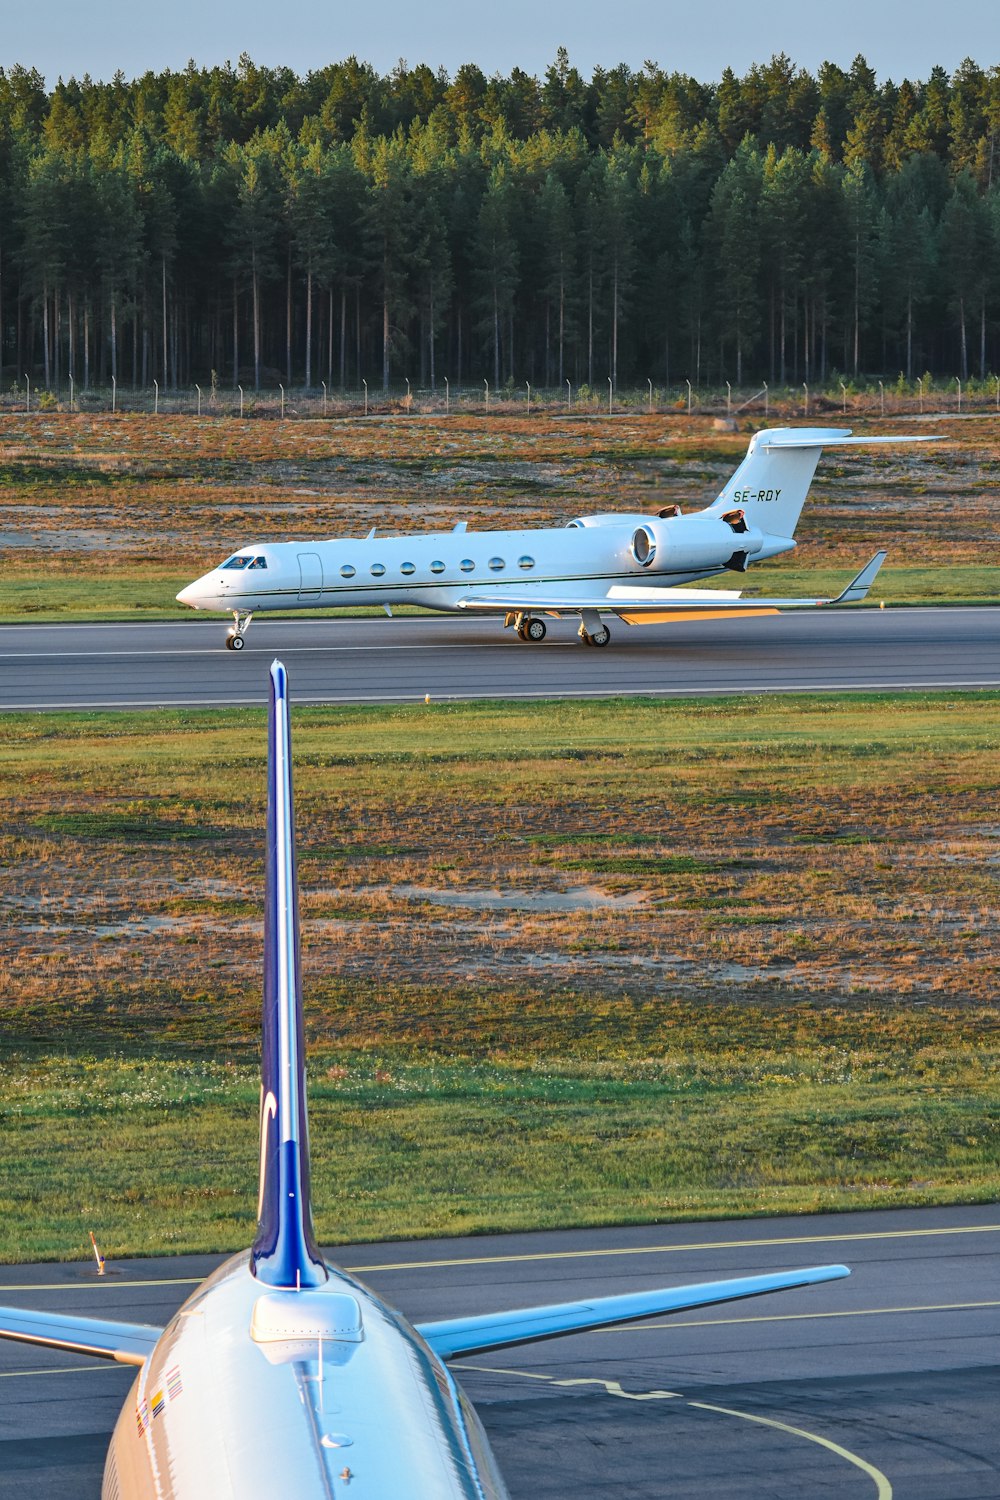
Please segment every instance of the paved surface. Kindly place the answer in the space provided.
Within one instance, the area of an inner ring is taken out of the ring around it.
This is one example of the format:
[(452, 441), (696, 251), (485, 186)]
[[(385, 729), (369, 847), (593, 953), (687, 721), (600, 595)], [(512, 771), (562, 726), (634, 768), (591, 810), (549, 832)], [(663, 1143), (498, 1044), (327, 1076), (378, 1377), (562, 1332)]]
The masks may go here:
[[(784, 1500), (995, 1500), (1000, 1493), (998, 1338), (1000, 1326), (1000, 1209), (988, 1206), (417, 1242), (341, 1249), (336, 1256), (415, 1320), (804, 1265), (844, 1261), (854, 1269), (850, 1280), (686, 1314), (638, 1327), (576, 1336), (458, 1363), (459, 1376), (478, 1407), (516, 1500), (604, 1500), (609, 1494), (667, 1500)], [(0, 1342), (0, 1492), (7, 1500), (95, 1500), (112, 1427), (134, 1377), (126, 1368)], [(0, 1301), (163, 1324), (216, 1257), (123, 1262), (101, 1283), (88, 1265), (0, 1268)]]
[(573, 621), (552, 622), (547, 640), (540, 645), (522, 644), (495, 621), (472, 621), (451, 617), (279, 620), (262, 617), (253, 622), (242, 654), (224, 650), (225, 621), (188, 619), (168, 624), (0, 627), (0, 709), (246, 704), (265, 701), (266, 665), (278, 653), (290, 669), (296, 702), (391, 702), (449, 698), (599, 697), (618, 693), (684, 696), (703, 693), (1000, 686), (1000, 608), (921, 608), (894, 611), (840, 610), (741, 620), (636, 627), (614, 624), (612, 645), (598, 650), (579, 645)]

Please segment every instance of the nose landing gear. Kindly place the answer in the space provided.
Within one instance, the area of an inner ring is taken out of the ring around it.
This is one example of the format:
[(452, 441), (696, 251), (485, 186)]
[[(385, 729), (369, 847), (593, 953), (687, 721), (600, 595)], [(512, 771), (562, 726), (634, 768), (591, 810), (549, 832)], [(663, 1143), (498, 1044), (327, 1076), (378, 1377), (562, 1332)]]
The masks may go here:
[(233, 610), (234, 626), (227, 633), (225, 644), (228, 650), (241, 651), (245, 645), (245, 634), (252, 619), (252, 612), (247, 611)]

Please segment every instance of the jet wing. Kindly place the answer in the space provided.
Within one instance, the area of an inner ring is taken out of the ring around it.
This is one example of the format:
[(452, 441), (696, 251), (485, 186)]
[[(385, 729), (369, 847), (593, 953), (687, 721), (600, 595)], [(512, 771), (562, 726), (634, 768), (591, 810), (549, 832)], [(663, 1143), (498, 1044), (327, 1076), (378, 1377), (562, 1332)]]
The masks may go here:
[(22, 1342), (110, 1359), (122, 1364), (143, 1365), (164, 1330), (149, 1325), (122, 1323), (99, 1319), (34, 1311), (11, 1307), (0, 1307), (0, 1337)]
[(738, 591), (702, 589), (611, 586), (604, 594), (581, 595), (499, 590), (488, 595), (467, 595), (456, 601), (457, 608), (474, 612), (502, 613), (579, 614), (595, 612), (614, 613), (630, 624), (644, 621), (651, 623), (696, 618), (709, 619), (770, 614), (788, 610), (856, 602), (865, 598), (887, 555), (886, 551), (879, 551), (836, 598), (745, 597)]
[(415, 1325), (418, 1331), (439, 1357), (449, 1359), (545, 1340), (565, 1334), (607, 1327), (716, 1303), (726, 1302), (849, 1276), (846, 1266), (832, 1265), (600, 1298)]

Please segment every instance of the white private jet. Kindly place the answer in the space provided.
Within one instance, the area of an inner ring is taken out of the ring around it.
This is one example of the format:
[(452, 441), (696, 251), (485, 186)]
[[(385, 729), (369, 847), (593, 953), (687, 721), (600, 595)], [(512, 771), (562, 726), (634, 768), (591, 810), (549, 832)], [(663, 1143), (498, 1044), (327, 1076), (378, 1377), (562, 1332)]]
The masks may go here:
[(462, 521), (451, 532), (378, 537), (374, 527), (365, 538), (251, 544), (180, 591), (176, 600), (193, 608), (232, 614), (235, 623), (225, 638), (228, 649), (241, 650), (253, 614), (266, 611), (380, 605), (390, 614), (393, 606), (411, 604), (434, 610), (496, 614), (525, 641), (542, 641), (547, 633), (544, 617), (579, 616), (582, 643), (601, 647), (611, 639), (604, 615), (614, 615), (629, 624), (770, 614), (784, 610), (862, 601), (887, 554), (880, 551), (835, 599), (742, 597), (740, 591), (696, 590), (678, 587), (729, 571), (745, 573), (750, 565), (795, 549), (795, 529), (823, 447), (936, 440), (926, 436), (853, 437), (848, 429), (799, 428), (760, 431), (752, 437), (746, 457), (712, 505), (684, 516), (675, 504), (654, 514), (607, 513), (577, 518), (566, 527), (470, 533)]
[(311, 1214), (287, 681), (284, 667), (275, 661), (271, 674), (258, 1230), (252, 1249), (226, 1261), (193, 1294), (164, 1328), (12, 1307), (0, 1307), (0, 1336), (53, 1349), (89, 1354), (137, 1367), (138, 1374), (114, 1430), (104, 1473), (102, 1500), (329, 1500), (344, 1493), (362, 1500), (501, 1500), (508, 1494), (479, 1420), (447, 1368), (448, 1359), (843, 1277), (847, 1267), (831, 1265), (411, 1325), (358, 1280), (324, 1259), (315, 1243)]

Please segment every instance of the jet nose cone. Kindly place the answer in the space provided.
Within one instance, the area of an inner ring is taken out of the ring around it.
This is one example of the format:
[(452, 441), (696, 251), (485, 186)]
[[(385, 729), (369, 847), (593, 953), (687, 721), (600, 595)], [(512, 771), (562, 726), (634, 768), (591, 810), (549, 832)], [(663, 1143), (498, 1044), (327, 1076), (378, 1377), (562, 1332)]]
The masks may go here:
[(198, 595), (197, 583), (193, 583), (188, 585), (184, 588), (175, 596), (177, 601), (191, 607), (197, 607)]

